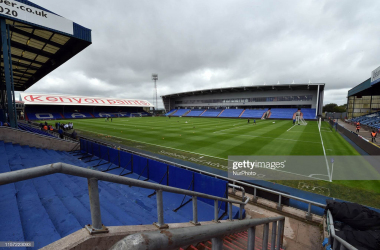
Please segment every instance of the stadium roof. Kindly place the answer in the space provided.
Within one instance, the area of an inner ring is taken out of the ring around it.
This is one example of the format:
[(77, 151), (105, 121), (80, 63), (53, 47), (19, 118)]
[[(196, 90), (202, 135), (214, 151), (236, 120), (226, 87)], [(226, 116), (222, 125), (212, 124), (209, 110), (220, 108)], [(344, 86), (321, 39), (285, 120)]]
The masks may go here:
[(48, 94), (37, 94), (21, 93), (21, 100), (27, 105), (51, 105), (84, 106), (105, 106), (112, 107), (110, 106), (123, 107), (154, 107), (151, 103), (145, 100), (129, 99), (110, 98), (98, 97), (73, 96), (64, 95)]
[(185, 92), (175, 93), (167, 95), (161, 96), (162, 98), (179, 97), (198, 95), (212, 94), (219, 93), (229, 93), (247, 91), (262, 91), (285, 90), (307, 90), (305, 89), (317, 90), (318, 86), (320, 87), (320, 91), (324, 90), (325, 83), (307, 83), (305, 84), (285, 84), (263, 85), (255, 85), (249, 86), (233, 87), (219, 88), (199, 90)]
[(380, 95), (380, 83), (372, 84), (371, 83), (371, 78), (370, 78), (366, 80), (348, 91), (348, 97), (351, 96), (363, 96)]
[[(9, 10), (11, 14), (7, 15), (5, 11), (0, 13), (0, 17), (5, 18), (8, 25), (11, 39), (11, 53), (13, 70), (14, 88), (17, 91), (23, 91), (27, 89), (42, 78), (54, 70), (91, 44), (91, 30), (81, 26), (52, 12), (29, 1), (23, 0), (9, 0), (0, 2), (0, 7), (5, 10)], [(4, 82), (4, 64), (1, 62), (2, 74)]]

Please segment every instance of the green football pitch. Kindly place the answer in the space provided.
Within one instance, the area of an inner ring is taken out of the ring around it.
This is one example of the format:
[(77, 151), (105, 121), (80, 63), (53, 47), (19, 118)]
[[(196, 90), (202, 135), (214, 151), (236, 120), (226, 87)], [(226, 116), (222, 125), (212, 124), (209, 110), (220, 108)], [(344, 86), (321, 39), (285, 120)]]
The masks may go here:
[(112, 122), (103, 118), (95, 119), (89, 119), (61, 120), (60, 123), (73, 122), (75, 130), (81, 135), (105, 141), (111, 144), (131, 147), (188, 161), (224, 170), (228, 169), (228, 156), (320, 156), (319, 159), (323, 159), (318, 167), (288, 168), (282, 172), (276, 172), (277, 176), (286, 176), (294, 174), (302, 177), (297, 180), (271, 180), (273, 182), (312, 192), (380, 208), (380, 188), (379, 173), (370, 165), (361, 166), (356, 169), (350, 169), (356, 176), (365, 173), (374, 176), (374, 180), (344, 180), (344, 178), (334, 178), (343, 176), (347, 173), (346, 169), (335, 167), (332, 177), (332, 164), (330, 160), (331, 156), (356, 156), (360, 155), (339, 133), (333, 130), (327, 122), (322, 122), (320, 132), (316, 121), (310, 121), (304, 126), (293, 126), (292, 120), (264, 120), (256, 119), (256, 125), (250, 120), (249, 125), (246, 119), (204, 118), (178, 117), (144, 117), (142, 118), (113, 118)]

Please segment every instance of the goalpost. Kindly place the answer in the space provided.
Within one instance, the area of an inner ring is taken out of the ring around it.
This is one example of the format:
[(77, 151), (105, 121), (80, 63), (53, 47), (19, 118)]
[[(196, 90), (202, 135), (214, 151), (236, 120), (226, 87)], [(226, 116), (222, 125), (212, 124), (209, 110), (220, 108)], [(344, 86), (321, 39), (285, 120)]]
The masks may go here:
[(299, 111), (296, 112), (296, 118), (295, 116), (296, 120), (296, 124), (301, 125), (307, 125), (307, 123), (303, 118), (302, 113)]

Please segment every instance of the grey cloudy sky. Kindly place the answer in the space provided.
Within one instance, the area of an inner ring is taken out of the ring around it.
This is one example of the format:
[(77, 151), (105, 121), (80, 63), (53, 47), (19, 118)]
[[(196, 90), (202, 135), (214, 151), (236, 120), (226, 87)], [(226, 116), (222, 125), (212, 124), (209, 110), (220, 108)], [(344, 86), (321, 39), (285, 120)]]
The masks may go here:
[(380, 1), (345, 1), (301, 0), (297, 1), (211, 0), (206, 1), (194, 0), (121, 0), (105, 1), (93, 0), (73, 1), (32, 0), (33, 2), (86, 27), (92, 29), (92, 45), (30, 88), (27, 92), (74, 94), (110, 97), (152, 99), (153, 94), (151, 73), (159, 73), (158, 90), (160, 95), (197, 89), (266, 84), (301, 83), (326, 83), (325, 103), (335, 102), (339, 104), (346, 103), (347, 90), (369, 78), (372, 70), (380, 65), (380, 57), (378, 13)]

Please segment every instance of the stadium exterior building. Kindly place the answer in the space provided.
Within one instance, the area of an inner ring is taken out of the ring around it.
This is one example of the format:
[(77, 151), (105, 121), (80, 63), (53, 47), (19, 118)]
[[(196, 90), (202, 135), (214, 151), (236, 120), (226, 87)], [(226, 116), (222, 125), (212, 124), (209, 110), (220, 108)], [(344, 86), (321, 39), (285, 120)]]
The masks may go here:
[(154, 106), (149, 102), (145, 100), (110, 98), (96, 97), (74, 96), (50, 94), (37, 94), (21, 93), (21, 98), (25, 106), (25, 118), (29, 120), (48, 120), (65, 119), (88, 118), (115, 117), (146, 116), (150, 114), (145, 111)]
[(314, 112), (312, 119), (314, 119), (322, 113), (324, 90), (325, 84), (321, 83), (312, 83), (308, 84), (285, 84), (269, 85), (249, 86), (209, 89), (193, 91), (178, 93), (162, 96), (163, 101), (166, 111), (170, 111), (176, 109), (195, 110), (199, 109), (203, 110), (216, 109), (224, 110), (231, 109), (240, 109), (244, 110), (251, 109), (262, 109), (266, 110), (271, 109), (307, 109)]
[(361, 116), (380, 111), (380, 66), (378, 68), (372, 71), (371, 77), (348, 91), (347, 102), (347, 118), (350, 119)]

